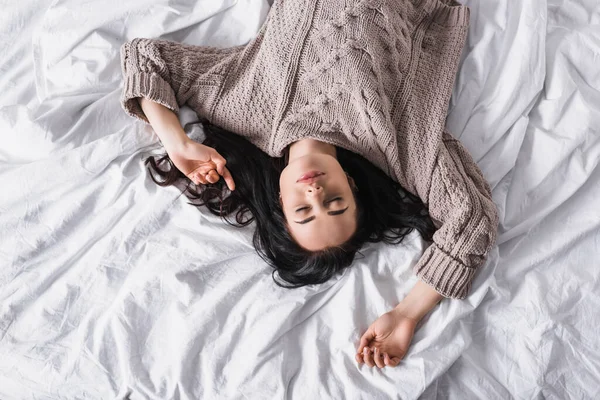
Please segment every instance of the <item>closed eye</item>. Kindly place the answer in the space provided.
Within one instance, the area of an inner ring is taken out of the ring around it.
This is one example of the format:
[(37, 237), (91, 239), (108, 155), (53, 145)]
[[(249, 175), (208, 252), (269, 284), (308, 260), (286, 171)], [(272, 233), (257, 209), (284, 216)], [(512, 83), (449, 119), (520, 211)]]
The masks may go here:
[[(348, 205), (347, 207), (341, 210), (333, 211), (328, 211), (327, 214), (333, 216), (341, 215), (345, 213), (345, 212), (349, 207)], [(312, 216), (300, 221), (293, 221), (299, 224), (305, 224), (310, 222), (314, 220), (316, 218), (314, 215)]]
[[(337, 201), (341, 201), (342, 199), (342, 197), (338, 197), (340, 196), (333, 198), (324, 202), (324, 205)], [(297, 209), (294, 211), (298, 212), (306, 210), (310, 208), (309, 206), (305, 206)]]

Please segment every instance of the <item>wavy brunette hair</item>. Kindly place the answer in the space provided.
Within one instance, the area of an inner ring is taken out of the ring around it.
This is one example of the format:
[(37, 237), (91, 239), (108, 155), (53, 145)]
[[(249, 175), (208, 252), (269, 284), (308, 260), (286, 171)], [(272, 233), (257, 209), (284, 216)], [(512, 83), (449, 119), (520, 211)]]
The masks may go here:
[[(286, 165), (287, 151), (285, 157), (272, 158), (240, 136), (208, 123), (203, 122), (205, 137), (203, 144), (212, 147), (227, 160), (227, 166), (236, 184), (236, 189), (231, 193), (222, 178), (217, 183), (197, 186), (175, 167), (167, 154), (148, 157), (145, 161), (154, 182), (161, 186), (178, 186), (193, 206), (200, 207), (204, 206), (213, 214), (221, 217), (232, 226), (243, 227), (255, 222), (256, 226), (253, 237), (253, 244), (258, 254), (273, 268), (272, 277), (276, 284), (285, 288), (295, 288), (325, 282), (351, 264), (356, 254), (366, 242), (399, 243), (415, 228), (427, 241), (431, 241), (435, 228), (426, 208), (420, 199), (405, 190), (383, 172), (361, 156), (340, 147), (336, 148), (337, 158), (342, 167), (355, 181), (354, 195), (357, 205), (357, 229), (351, 238), (343, 244), (318, 251), (308, 251), (297, 244), (288, 231), (286, 221), (279, 199), (279, 177)], [(275, 277), (275, 271), (288, 285), (280, 284)]]

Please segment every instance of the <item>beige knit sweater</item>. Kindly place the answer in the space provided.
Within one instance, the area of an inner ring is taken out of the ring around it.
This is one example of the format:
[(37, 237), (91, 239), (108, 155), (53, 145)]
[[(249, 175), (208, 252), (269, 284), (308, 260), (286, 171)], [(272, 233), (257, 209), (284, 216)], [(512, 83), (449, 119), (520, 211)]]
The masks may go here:
[(146, 97), (178, 113), (180, 106), (186, 104), (210, 122), (243, 136), (271, 156), (282, 156), (285, 147), (297, 140), (310, 137), (348, 149), (364, 156), (424, 202), (437, 228), (431, 243), (413, 269), (417, 276), (445, 297), (462, 299), (468, 294), (477, 268), (483, 264), (496, 239), (498, 216), (488, 183), (464, 146), (445, 129), (445, 118), (469, 22), (469, 9), (452, 0), (276, 0), (256, 38), (245, 45), (229, 48), (204, 47), (157, 39), (134, 38), (121, 46), (121, 64), (124, 80), (121, 102), (126, 113), (148, 123), (137, 98)]

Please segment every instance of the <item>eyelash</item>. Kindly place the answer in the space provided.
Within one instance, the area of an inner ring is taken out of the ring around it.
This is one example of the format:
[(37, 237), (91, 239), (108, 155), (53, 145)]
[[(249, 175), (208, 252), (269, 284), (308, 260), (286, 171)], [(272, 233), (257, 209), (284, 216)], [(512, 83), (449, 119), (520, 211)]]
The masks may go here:
[[(337, 197), (325, 202), (328, 204), (332, 202), (342, 200), (342, 198), (341, 197)], [(306, 207), (302, 207), (296, 210), (296, 212), (299, 212), (309, 208), (308, 206), (304, 206)]]

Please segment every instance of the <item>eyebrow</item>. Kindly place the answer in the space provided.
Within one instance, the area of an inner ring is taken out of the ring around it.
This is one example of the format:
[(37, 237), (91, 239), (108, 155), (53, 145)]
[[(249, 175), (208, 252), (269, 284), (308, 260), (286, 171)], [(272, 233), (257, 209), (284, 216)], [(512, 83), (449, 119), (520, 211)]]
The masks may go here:
[[(349, 207), (349, 206), (345, 208), (344, 209), (335, 211), (330, 211), (326, 213), (329, 215), (335, 216), (343, 214)], [(296, 223), (301, 224), (305, 224), (312, 221), (317, 217), (314, 216), (312, 216), (310, 217), (300, 221), (293, 221)]]

